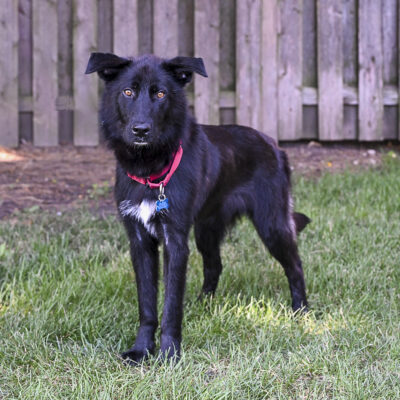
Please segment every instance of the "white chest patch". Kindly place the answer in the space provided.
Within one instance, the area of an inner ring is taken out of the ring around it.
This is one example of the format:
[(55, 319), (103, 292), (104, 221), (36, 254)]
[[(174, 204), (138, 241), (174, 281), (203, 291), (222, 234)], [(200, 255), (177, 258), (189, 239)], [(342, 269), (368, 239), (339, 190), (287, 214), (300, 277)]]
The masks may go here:
[(119, 208), (122, 216), (125, 217), (129, 216), (134, 218), (143, 224), (145, 228), (151, 235), (155, 237), (156, 235), (155, 225), (149, 222), (151, 218), (155, 213), (156, 207), (156, 201), (149, 202), (151, 201), (143, 200), (139, 205), (133, 204), (131, 200), (125, 200), (120, 203)]

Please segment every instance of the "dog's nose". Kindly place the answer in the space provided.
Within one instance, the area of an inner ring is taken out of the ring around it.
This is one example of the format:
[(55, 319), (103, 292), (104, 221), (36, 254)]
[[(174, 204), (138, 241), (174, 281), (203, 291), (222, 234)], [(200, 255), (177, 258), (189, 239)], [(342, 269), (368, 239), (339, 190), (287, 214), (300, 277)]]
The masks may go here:
[(140, 123), (142, 124), (137, 124), (132, 127), (132, 132), (133, 132), (135, 136), (142, 137), (143, 137), (147, 136), (150, 130), (150, 124), (146, 123)]

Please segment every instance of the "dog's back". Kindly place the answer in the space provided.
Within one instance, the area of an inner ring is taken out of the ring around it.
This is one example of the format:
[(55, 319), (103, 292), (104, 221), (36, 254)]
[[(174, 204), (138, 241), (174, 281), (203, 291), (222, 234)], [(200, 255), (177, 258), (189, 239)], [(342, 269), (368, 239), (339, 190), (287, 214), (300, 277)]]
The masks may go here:
[[(251, 128), (237, 125), (227, 125), (217, 126), (201, 125), (211, 145), (218, 150), (212, 156), (217, 158), (217, 171), (209, 172), (213, 176), (217, 174), (217, 178), (206, 182), (202, 189), (211, 192), (202, 210), (213, 214), (218, 206), (223, 204), (222, 214), (226, 216), (225, 223), (229, 223), (232, 216), (237, 216), (242, 214), (253, 215), (257, 197), (264, 197), (265, 213), (272, 212), (274, 203), (283, 208), (291, 209), (290, 178), (290, 169), (286, 153), (277, 147), (276, 142), (271, 138)], [(302, 214), (297, 213), (293, 215), (296, 232), (300, 232), (310, 220)], [(265, 191), (265, 187), (270, 189)]]

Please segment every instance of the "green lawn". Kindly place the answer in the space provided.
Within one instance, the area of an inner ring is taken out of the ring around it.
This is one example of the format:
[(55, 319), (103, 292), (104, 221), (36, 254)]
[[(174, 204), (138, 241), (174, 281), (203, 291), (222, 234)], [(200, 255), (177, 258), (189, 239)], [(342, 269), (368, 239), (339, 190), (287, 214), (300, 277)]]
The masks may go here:
[(58, 216), (54, 214), (26, 213), (0, 224), (0, 399), (300, 399), (400, 399), (400, 165), (398, 158), (386, 161), (383, 169), (325, 176), (314, 180), (296, 177), (295, 182), (296, 209), (309, 215), (313, 221), (301, 235), (299, 244), (304, 266), (311, 311), (306, 317), (292, 317), (288, 285), (282, 269), (266, 252), (249, 221), (244, 220), (229, 234), (222, 250), (224, 269), (216, 297), (203, 303), (195, 302), (202, 281), (201, 260), (192, 240), (185, 306), (182, 361), (177, 365), (159, 364), (153, 360), (137, 368), (123, 365), (117, 355), (133, 343), (138, 321), (137, 300), (125, 233), (115, 217), (97, 218), (85, 209)]

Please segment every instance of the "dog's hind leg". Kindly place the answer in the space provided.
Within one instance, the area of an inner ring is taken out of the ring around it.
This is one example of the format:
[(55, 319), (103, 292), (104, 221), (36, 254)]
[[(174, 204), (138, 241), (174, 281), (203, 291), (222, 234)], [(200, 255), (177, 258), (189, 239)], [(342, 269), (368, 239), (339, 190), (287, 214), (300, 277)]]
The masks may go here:
[(288, 280), (292, 299), (292, 307), (295, 312), (300, 309), (307, 310), (307, 303), (304, 277), (301, 260), (299, 256), (298, 251), (295, 234), (293, 231), (293, 224), (284, 217), (280, 218), (276, 216), (272, 218), (275, 222), (272, 224), (264, 213), (263, 215), (258, 215), (253, 218), (253, 222), (257, 230), (259, 235), (269, 250), (271, 254), (283, 267)]
[(203, 260), (204, 281), (200, 297), (204, 294), (214, 294), (217, 287), (220, 275), (222, 271), (222, 266), (220, 254), (220, 244), (224, 234), (224, 227), (221, 221), (215, 218), (204, 221), (198, 221), (195, 225), (195, 238), (197, 247), (202, 256)]

